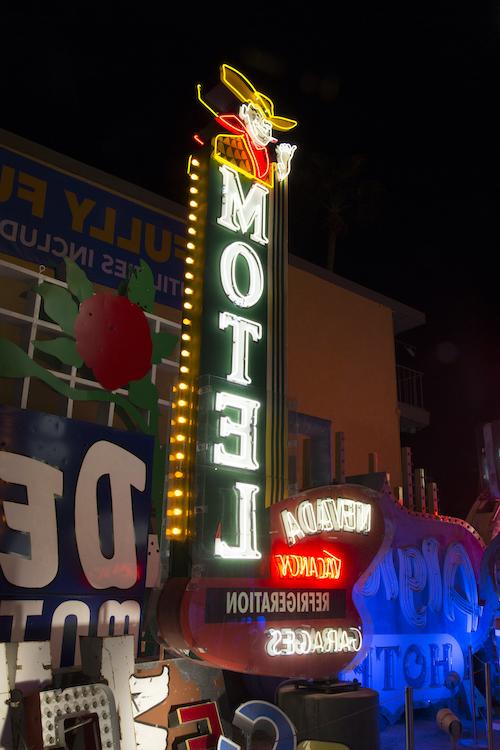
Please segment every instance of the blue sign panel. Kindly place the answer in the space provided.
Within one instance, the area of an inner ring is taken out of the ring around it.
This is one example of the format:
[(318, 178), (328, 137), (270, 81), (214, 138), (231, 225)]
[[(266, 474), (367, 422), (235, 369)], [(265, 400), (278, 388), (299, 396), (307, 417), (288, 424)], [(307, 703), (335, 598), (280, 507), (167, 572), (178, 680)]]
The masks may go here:
[(138, 638), (146, 575), (148, 531), (151, 501), (151, 470), (153, 442), (150, 437), (45, 414), (0, 407), (0, 475), (2, 507), (0, 518), (0, 641), (51, 640), (53, 664), (67, 666), (79, 662), (78, 635), (134, 634)]
[(182, 301), (182, 275), (185, 252), (185, 225), (180, 219), (74, 175), (52, 167), (2, 146), (0, 150), (0, 252), (38, 264), (52, 267), (61, 264), (64, 257), (70, 257), (83, 268), (92, 281), (116, 288), (126, 278), (128, 265), (138, 265), (141, 259), (147, 262), (154, 274), (157, 302), (180, 309)]
[[(364, 661), (343, 677), (360, 679), (364, 686), (379, 690), (381, 709), (390, 720), (395, 720), (404, 708), (404, 687), (411, 686), (414, 690), (414, 705), (421, 706), (449, 699), (456, 683), (465, 680), (468, 646), (475, 653), (487, 640), (492, 622), (493, 612), (491, 603), (481, 598), (479, 588), (480, 572), (484, 546), (472, 528), (462, 521), (452, 518), (413, 513), (384, 498), (386, 523), (394, 530), (392, 543), (368, 578), (355, 589), (355, 599), (359, 610), (363, 612), (364, 631), (369, 649)], [(366, 634), (370, 622), (371, 638)]]

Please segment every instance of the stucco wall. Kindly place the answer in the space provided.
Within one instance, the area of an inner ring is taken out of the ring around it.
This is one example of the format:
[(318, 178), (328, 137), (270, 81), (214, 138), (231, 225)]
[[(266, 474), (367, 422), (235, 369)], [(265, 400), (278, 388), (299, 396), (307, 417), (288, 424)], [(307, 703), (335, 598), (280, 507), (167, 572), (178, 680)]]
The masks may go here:
[[(392, 311), (388, 308), (295, 267), (289, 265), (288, 328), (288, 396), (297, 411), (331, 420), (332, 431), (343, 431), (345, 435), (345, 462), (346, 474), (359, 474), (368, 472), (368, 453), (377, 451), (379, 459), (379, 470), (390, 472), (392, 486), (401, 485), (400, 444)], [(334, 442), (332, 438), (332, 455), (334, 451)]]

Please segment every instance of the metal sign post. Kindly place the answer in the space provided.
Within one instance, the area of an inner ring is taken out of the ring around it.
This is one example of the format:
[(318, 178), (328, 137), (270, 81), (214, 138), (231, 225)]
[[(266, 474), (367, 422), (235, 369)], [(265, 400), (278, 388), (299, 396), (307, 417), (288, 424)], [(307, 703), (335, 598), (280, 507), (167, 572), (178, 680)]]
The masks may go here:
[(413, 688), (409, 687), (405, 687), (405, 719), (406, 741), (406, 750), (414, 750), (414, 727), (413, 704)]

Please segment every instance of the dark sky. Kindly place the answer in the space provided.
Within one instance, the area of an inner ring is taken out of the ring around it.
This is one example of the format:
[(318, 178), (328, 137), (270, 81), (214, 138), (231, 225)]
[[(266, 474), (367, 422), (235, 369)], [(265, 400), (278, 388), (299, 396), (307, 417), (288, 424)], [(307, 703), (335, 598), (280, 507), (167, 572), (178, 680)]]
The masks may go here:
[(221, 61), (241, 68), (260, 90), (273, 96), (278, 114), (296, 118), (300, 125), (292, 135), (298, 147), (291, 182), (291, 251), (319, 264), (327, 264), (328, 237), (336, 230), (335, 272), (423, 310), (429, 322), (424, 329), (403, 335), (403, 341), (417, 346), (416, 357), (408, 359), (402, 346), (396, 346), (405, 364), (425, 371), (425, 398), (433, 424), (413, 439), (417, 464), (425, 466), (439, 483), (443, 509), (463, 516), (477, 494), (475, 426), (500, 417), (500, 350), (497, 257), (500, 247), (500, 106), (500, 12), (495, 2), (475, 2), (378, 4), (370, 9), (351, 2), (330, 9), (327, 19), (317, 4), (303, 4), (298, 18), (284, 6), (224, 3), (199, 12), (192, 4), (175, 17), (155, 3), (136, 4), (132, 12), (115, 3), (112, 8), (76, 2), (53, 10), (22, 11), (13, 2), (2, 5), (1, 81), (2, 127), (182, 203), (185, 195), (184, 170), (192, 135), (206, 120), (194, 97), (195, 83), (215, 84)]

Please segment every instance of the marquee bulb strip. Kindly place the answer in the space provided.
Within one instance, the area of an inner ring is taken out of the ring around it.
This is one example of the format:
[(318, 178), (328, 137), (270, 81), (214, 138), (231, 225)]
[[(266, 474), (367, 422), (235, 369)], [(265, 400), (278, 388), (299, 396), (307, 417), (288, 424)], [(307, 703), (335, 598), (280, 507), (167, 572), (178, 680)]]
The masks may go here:
[(196, 443), (195, 417), (197, 404), (197, 385), (199, 365), (199, 348), (203, 267), (204, 254), (203, 245), (204, 213), (206, 209), (206, 187), (202, 163), (198, 158), (191, 156), (188, 162), (189, 189), (188, 196), (187, 254), (185, 261), (180, 354), (179, 380), (173, 391), (168, 483), (165, 531), (166, 537), (178, 541), (184, 541), (190, 536), (193, 504), (193, 473)]

